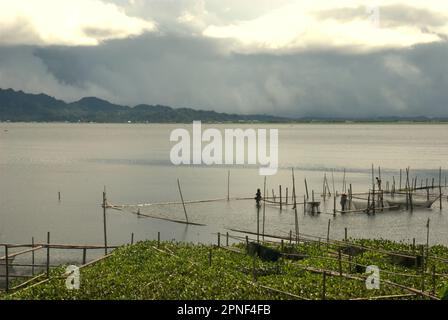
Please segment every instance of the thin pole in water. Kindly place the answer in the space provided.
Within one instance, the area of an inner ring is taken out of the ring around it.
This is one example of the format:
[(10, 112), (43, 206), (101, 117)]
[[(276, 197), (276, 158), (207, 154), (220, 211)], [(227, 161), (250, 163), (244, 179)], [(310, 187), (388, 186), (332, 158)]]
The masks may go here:
[(282, 187), (283, 186), (279, 185), (279, 195), (280, 203), (279, 201), (280, 205), (280, 210), (282, 210)]
[(178, 187), (180, 195), (181, 200), (183, 207), (186, 220), (187, 224), (189, 222), (187, 213), (183, 197), (180, 183), (179, 179), (177, 179)]
[(4, 246), (5, 256), (5, 272), (6, 284), (5, 288), (6, 292), (9, 292), (9, 259), (8, 255), (9, 255), (8, 249), (8, 245), (6, 245)]
[(439, 171), (439, 198), (440, 210), (442, 210), (442, 185), (441, 187), (442, 181), (442, 169), (440, 166)]
[(230, 170), (228, 171), (227, 182), (227, 201), (230, 201)]
[(264, 179), (264, 183), (263, 202), (263, 223), (262, 227), (263, 239), (264, 241), (265, 229), (266, 211), (266, 188), (267, 178), (265, 175)]
[(295, 227), (296, 237), (297, 243), (299, 240), (299, 227), (297, 209), (296, 191), (295, 186), (295, 179), (294, 168), (292, 168), (292, 172), (293, 188), (294, 205), (295, 221)]
[[(33, 249), (32, 254), (32, 274), (34, 277), (35, 271), (35, 252)], [(32, 248), (34, 249), (35, 246), (34, 237), (32, 237)]]
[(305, 178), (304, 180), (306, 193), (307, 199), (309, 199), (309, 194), (308, 190), (307, 179)]
[(106, 213), (107, 203), (106, 190), (106, 186), (104, 186), (103, 197), (103, 202), (102, 206), (103, 208), (103, 221), (104, 243), (105, 255), (109, 254), (108, 253), (107, 236), (107, 228)]
[(46, 269), (46, 273), (48, 279), (50, 276), (50, 232), (47, 232), (47, 254)]

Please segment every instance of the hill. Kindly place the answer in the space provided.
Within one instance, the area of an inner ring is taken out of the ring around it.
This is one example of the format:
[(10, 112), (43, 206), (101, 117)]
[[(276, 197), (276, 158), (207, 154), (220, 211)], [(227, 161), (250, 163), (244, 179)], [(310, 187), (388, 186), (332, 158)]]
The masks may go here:
[(267, 115), (244, 115), (220, 113), (214, 111), (196, 110), (189, 108), (180, 108), (176, 109), (168, 106), (142, 104), (132, 107), (119, 105), (94, 97), (87, 97), (75, 102), (69, 103), (44, 94), (29, 94), (22, 91), (6, 90), (0, 89), (0, 121), (23, 122), (84, 122), (117, 123), (133, 122), (140, 123), (187, 123), (197, 120), (208, 122), (281, 122), (290, 121), (289, 119)]

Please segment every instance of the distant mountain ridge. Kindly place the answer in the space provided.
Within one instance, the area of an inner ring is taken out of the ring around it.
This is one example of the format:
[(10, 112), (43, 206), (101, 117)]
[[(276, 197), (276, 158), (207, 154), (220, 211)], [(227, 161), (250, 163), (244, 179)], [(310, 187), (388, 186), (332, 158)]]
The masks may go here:
[(0, 89), (0, 122), (10, 121), (15, 122), (87, 122), (110, 123), (190, 123), (195, 120), (214, 123), (223, 122), (256, 122), (279, 123), (335, 123), (358, 122), (385, 122), (389, 123), (410, 122), (448, 122), (448, 117), (408, 116), (383, 116), (359, 118), (353, 118), (330, 116), (324, 117), (320, 116), (309, 116), (298, 118), (279, 117), (270, 115), (260, 114), (247, 115), (220, 113), (213, 111), (197, 110), (189, 108), (173, 108), (168, 106), (140, 104), (134, 107), (120, 105), (95, 97), (86, 97), (74, 102), (69, 103), (44, 94), (31, 94), (10, 89)]
[(23, 122), (85, 122), (118, 123), (132, 122), (143, 123), (149, 122), (154, 123), (187, 123), (197, 120), (208, 122), (279, 122), (291, 121), (290, 119), (266, 115), (244, 115), (220, 113), (214, 111), (196, 110), (189, 108), (180, 108), (176, 109), (168, 106), (142, 104), (132, 107), (119, 105), (94, 97), (86, 97), (76, 102), (68, 103), (45, 94), (29, 94), (22, 91), (17, 91), (10, 89), (0, 89), (0, 121)]

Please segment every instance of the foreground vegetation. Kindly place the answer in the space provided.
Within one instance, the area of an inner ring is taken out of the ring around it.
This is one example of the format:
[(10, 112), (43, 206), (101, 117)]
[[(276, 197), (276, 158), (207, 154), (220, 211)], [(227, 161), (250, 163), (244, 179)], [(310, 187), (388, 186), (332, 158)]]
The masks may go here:
[[(448, 248), (440, 246), (432, 247), (429, 252), (429, 258), (423, 267), (404, 266), (393, 259), (388, 253), (369, 250), (361, 252), (352, 252), (351, 256), (342, 253), (339, 261), (339, 249), (343, 252), (354, 247), (341, 244), (302, 243), (298, 246), (285, 244), (281, 249), (279, 244), (269, 245), (290, 254), (289, 259), (283, 257), (276, 262), (263, 261), (246, 254), (246, 244), (239, 244), (226, 249), (201, 245), (167, 242), (160, 244), (148, 241), (122, 247), (118, 249), (109, 257), (81, 270), (81, 286), (79, 290), (67, 290), (65, 286), (64, 265), (52, 271), (52, 279), (45, 283), (28, 287), (9, 295), (0, 296), (3, 299), (192, 299), (346, 299), (381, 297), (391, 299), (426, 299), (398, 286), (386, 282), (388, 281), (419, 290), (423, 288), (428, 294), (441, 297), (448, 280)], [(409, 254), (418, 254), (418, 250), (406, 244), (380, 240), (351, 240), (352, 244)], [(381, 269), (381, 285), (379, 290), (367, 290), (365, 282), (366, 275), (363, 266), (376, 265)], [(326, 270), (325, 288), (322, 270)]]

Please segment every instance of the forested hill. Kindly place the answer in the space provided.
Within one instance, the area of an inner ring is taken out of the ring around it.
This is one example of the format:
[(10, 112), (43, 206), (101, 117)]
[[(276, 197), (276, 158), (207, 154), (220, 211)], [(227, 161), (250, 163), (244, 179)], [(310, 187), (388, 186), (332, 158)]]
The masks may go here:
[(117, 123), (133, 122), (142, 123), (188, 123), (196, 120), (200, 120), (206, 122), (249, 122), (253, 121), (262, 122), (281, 122), (290, 121), (289, 119), (267, 115), (244, 115), (221, 113), (212, 111), (196, 110), (189, 108), (174, 108), (167, 106), (142, 104), (132, 107), (117, 105), (95, 97), (88, 97), (72, 103), (68, 103), (45, 94), (29, 94), (22, 91), (15, 91), (11, 89), (4, 90), (0, 88), (0, 121), (23, 122), (84, 122)]

